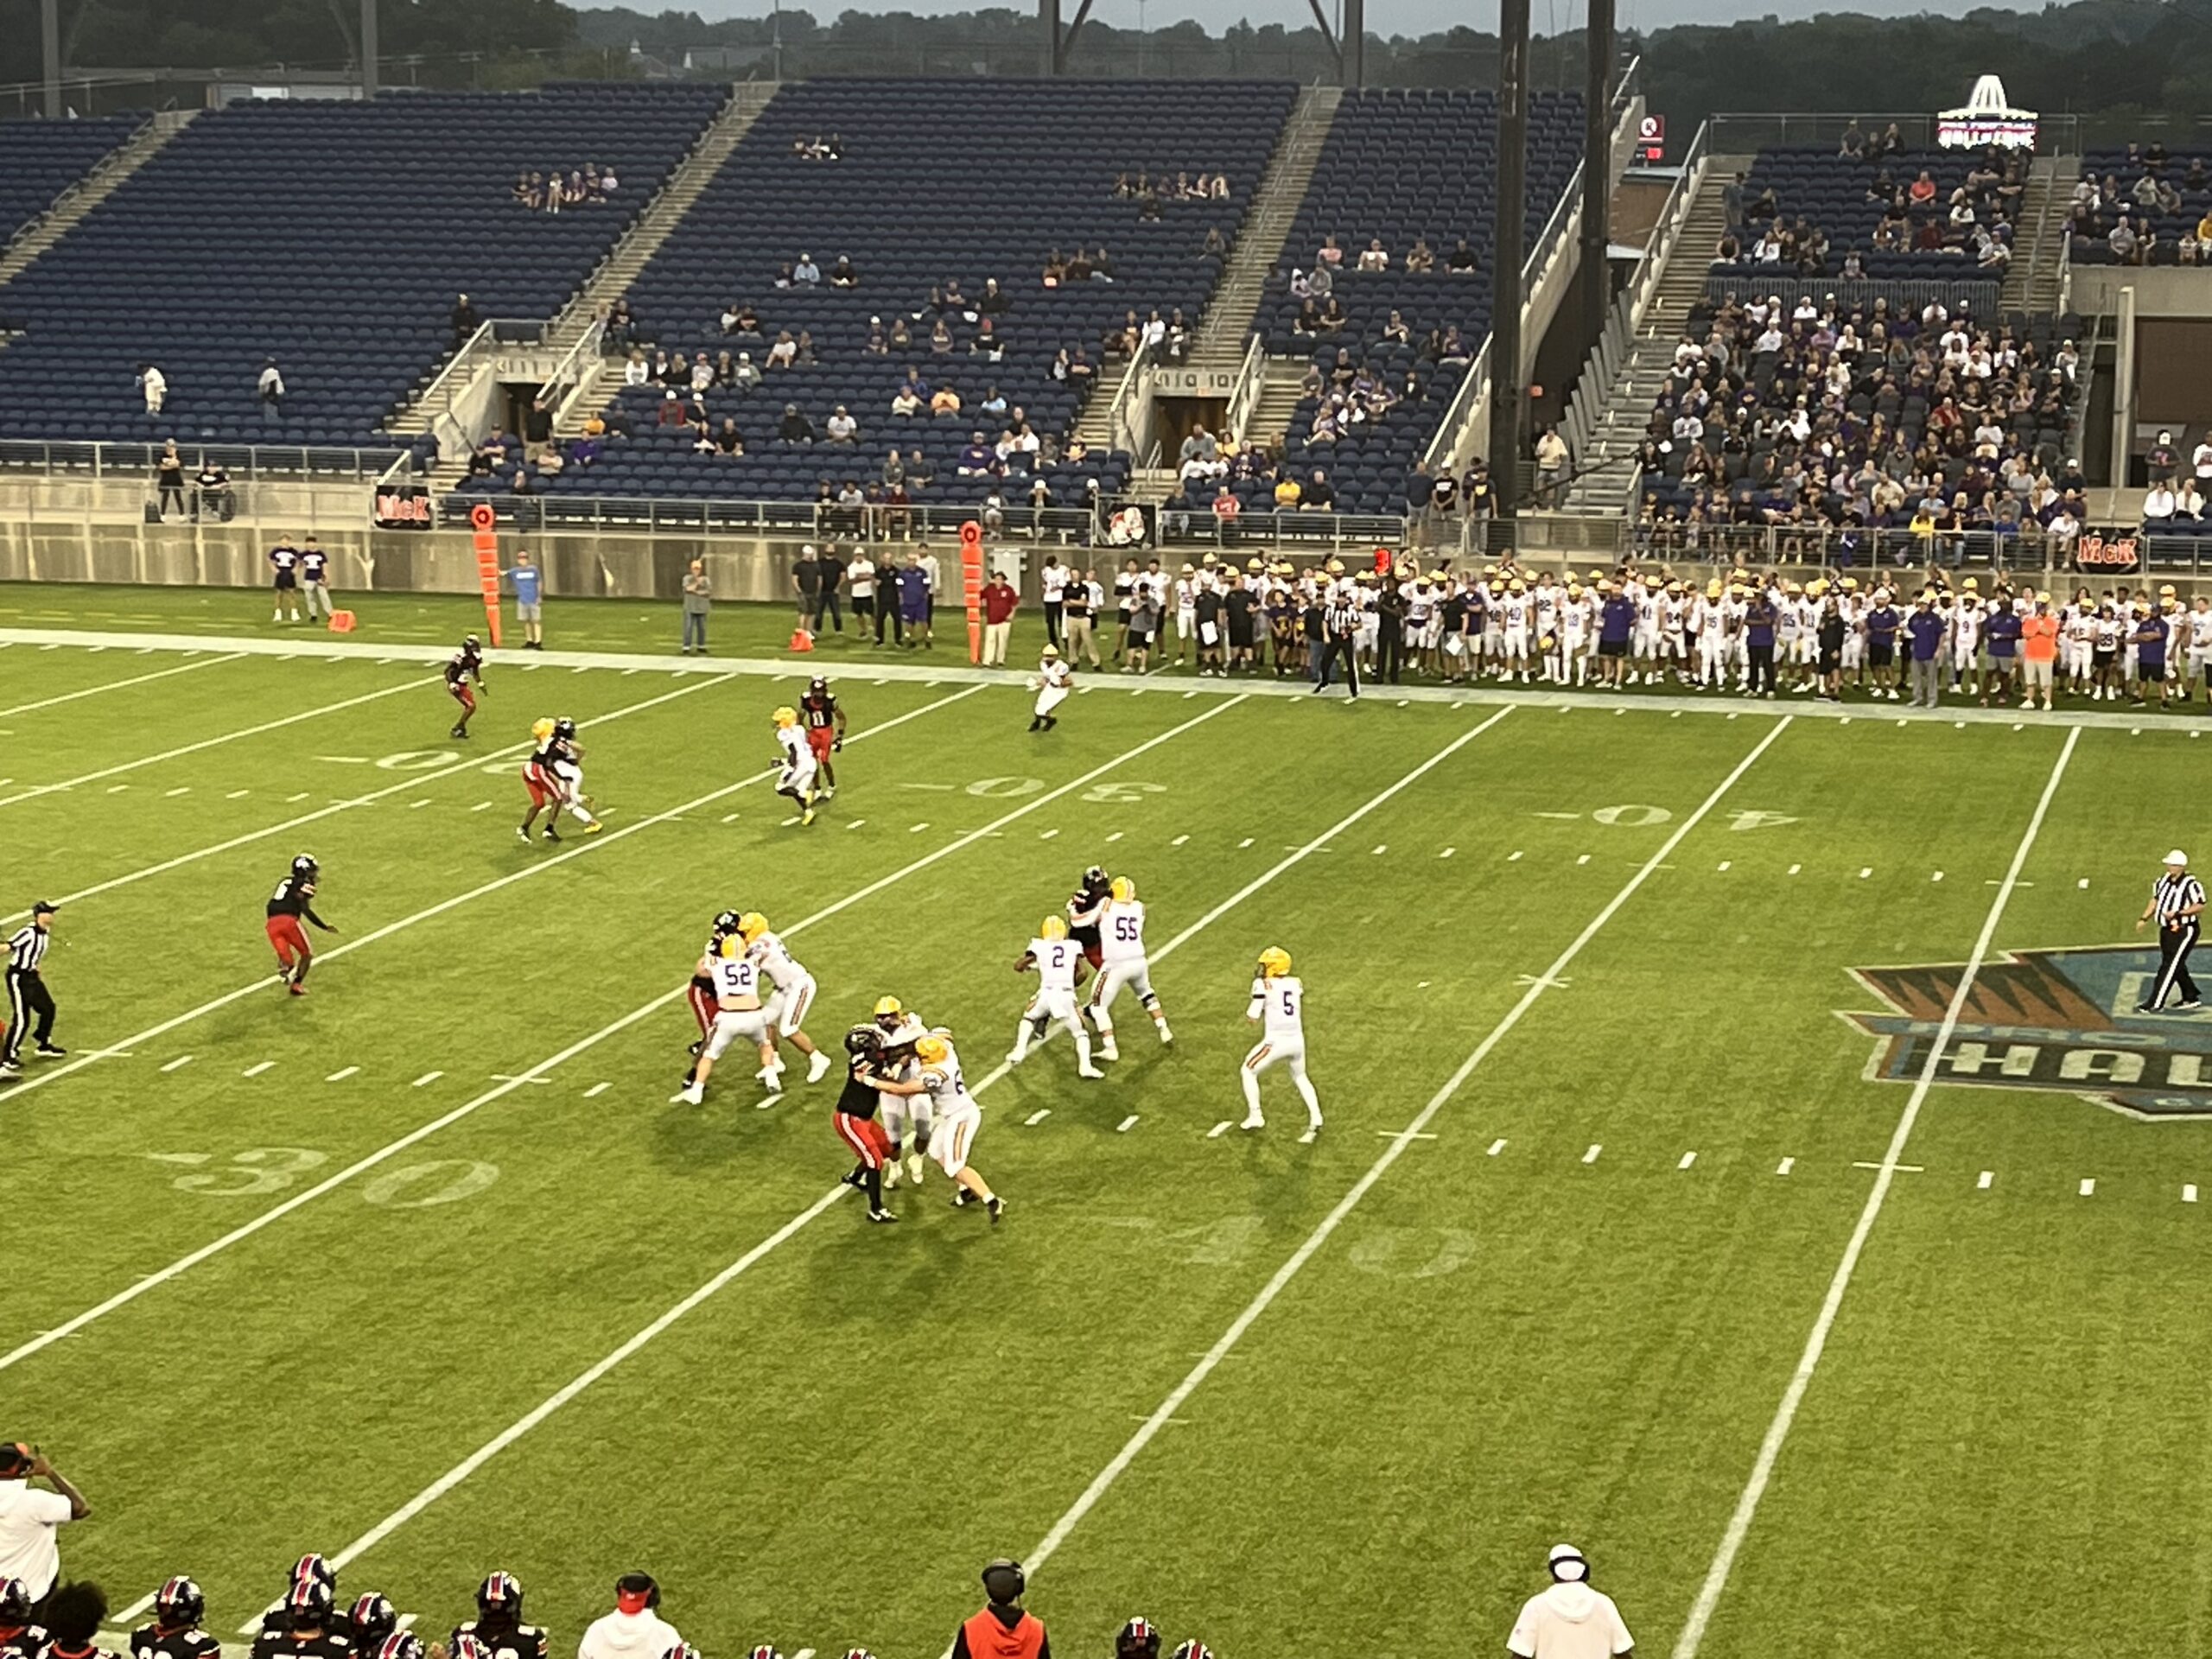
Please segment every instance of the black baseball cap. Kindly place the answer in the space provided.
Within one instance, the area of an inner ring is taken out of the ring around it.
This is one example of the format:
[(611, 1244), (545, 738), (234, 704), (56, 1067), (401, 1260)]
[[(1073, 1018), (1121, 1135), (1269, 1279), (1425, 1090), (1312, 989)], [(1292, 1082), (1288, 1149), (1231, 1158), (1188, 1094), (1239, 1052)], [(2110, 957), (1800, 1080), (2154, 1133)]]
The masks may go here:
[(58, 902), (50, 900), (41, 900), (35, 902), (32, 910), (34, 915), (51, 915), (58, 912)]
[(33, 1449), (28, 1442), (0, 1441), (0, 1478), (12, 1478), (30, 1466), (34, 1458)]

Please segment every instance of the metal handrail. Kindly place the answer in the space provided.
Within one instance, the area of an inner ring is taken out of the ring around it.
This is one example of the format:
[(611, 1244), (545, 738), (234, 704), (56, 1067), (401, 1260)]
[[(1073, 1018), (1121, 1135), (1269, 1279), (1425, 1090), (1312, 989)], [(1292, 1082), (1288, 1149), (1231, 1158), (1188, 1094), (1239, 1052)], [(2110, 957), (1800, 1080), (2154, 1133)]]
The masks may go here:
[[(1774, 145), (1839, 141), (1848, 123), (1855, 118), (1862, 131), (1873, 136), (1894, 123), (1909, 148), (1933, 149), (1938, 117), (1925, 109), (1908, 112), (1818, 111), (1765, 112), (1717, 111), (1709, 118), (1716, 130), (1716, 154), (1750, 154)], [(2092, 118), (2075, 112), (2046, 112), (2039, 116), (2036, 154), (2080, 156), (2084, 123)]]
[(556, 366), (540, 394), (550, 392), (558, 395), (552, 414), (556, 424), (568, 417), (576, 399), (585, 391), (587, 382), (597, 374), (607, 324), (603, 319), (594, 319)]
[(87, 171), (66, 185), (35, 215), (21, 225), (0, 248), (0, 260), (16, 251), (23, 244), (41, 232), (67, 206), (111, 171), (122, 152), (157, 126), (155, 116), (149, 113), (112, 148), (102, 155)]
[(1267, 361), (1263, 338), (1256, 329), (1251, 335), (1240, 368), (1237, 385), (1227, 405), (1224, 421), (1227, 432), (1241, 439), (1248, 437), (1246, 426), (1256, 408), (1265, 384)]
[[(235, 482), (250, 482), (264, 476), (372, 480), (388, 469), (396, 452), (393, 448), (363, 448), (348, 445), (281, 445), (179, 440), (179, 453), (188, 467), (195, 468), (211, 460), (232, 474)], [(60, 479), (85, 474), (98, 480), (116, 475), (137, 483), (150, 476), (165, 446), (161, 442), (62, 442), (0, 439), (0, 473), (36, 472)]]
[(1141, 372), (1152, 362), (1156, 348), (1153, 343), (1141, 340), (1132, 355), (1114, 393), (1108, 410), (1110, 448), (1133, 454), (1135, 448), (1135, 433), (1128, 422), (1128, 410)]
[(1640, 333), (1665, 265), (1674, 256), (1675, 240), (1694, 207), (1708, 161), (1712, 128), (1709, 123), (1701, 124), (1685, 155), (1679, 173), (1647, 241), (1644, 254), (1628, 290), (1633, 296), (1629, 327), (1632, 335)]

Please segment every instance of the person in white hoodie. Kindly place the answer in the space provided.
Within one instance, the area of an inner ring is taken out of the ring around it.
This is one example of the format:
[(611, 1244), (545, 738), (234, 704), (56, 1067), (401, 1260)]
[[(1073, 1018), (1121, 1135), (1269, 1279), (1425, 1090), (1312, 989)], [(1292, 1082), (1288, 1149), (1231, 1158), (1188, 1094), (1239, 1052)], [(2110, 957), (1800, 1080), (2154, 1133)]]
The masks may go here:
[(662, 1659), (683, 1643), (680, 1634), (658, 1614), (661, 1592), (652, 1577), (643, 1573), (629, 1573), (616, 1581), (616, 1609), (600, 1618), (587, 1629), (579, 1644), (578, 1659)]
[(1508, 1639), (1508, 1651), (1520, 1659), (1617, 1659), (1631, 1652), (1633, 1641), (1612, 1599), (1588, 1585), (1588, 1564), (1580, 1549), (1562, 1543), (1550, 1549), (1548, 1563), (1554, 1583), (1525, 1603)]

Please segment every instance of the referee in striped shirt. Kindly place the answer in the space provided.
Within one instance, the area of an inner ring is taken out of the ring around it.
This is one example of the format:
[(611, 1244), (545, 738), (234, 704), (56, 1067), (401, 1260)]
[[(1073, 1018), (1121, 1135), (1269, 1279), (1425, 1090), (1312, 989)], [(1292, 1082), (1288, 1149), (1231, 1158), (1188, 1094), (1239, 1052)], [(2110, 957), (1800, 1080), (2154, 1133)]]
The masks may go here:
[(2177, 987), (2182, 995), (2181, 1009), (2192, 1012), (2200, 1007), (2198, 988), (2188, 971), (2187, 960), (2198, 939), (2206, 893), (2201, 881), (2189, 872), (2186, 855), (2177, 849), (2166, 855), (2164, 873), (2154, 885), (2152, 898), (2136, 924), (2139, 931), (2155, 918), (2159, 925), (2160, 965), (2152, 992), (2136, 1009), (2139, 1014), (2161, 1012), (2169, 994)]
[(1354, 701), (1359, 696), (1356, 645), (1363, 619), (1357, 592), (1341, 587), (1329, 596), (1324, 609), (1322, 652), (1313, 688), (1317, 694), (1330, 685), (1332, 664), (1342, 660), (1349, 694)]
[(18, 1071), (21, 1068), (20, 1054), (26, 1033), (35, 1020), (35, 1049), (40, 1055), (60, 1056), (67, 1052), (50, 1040), (57, 1011), (54, 998), (44, 984), (40, 966), (51, 939), (50, 927), (58, 906), (49, 900), (34, 905), (31, 922), (10, 938), (4, 978), (8, 1005), (4, 1047), (0, 1047), (0, 1071)]

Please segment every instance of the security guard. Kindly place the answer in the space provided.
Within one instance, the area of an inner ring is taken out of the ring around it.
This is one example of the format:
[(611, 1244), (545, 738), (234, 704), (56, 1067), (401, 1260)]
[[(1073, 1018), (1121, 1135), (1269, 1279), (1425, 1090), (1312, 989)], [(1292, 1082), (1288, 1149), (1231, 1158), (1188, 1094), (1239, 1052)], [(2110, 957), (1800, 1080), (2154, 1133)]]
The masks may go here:
[(51, 922), (58, 909), (53, 901), (40, 901), (33, 906), (32, 921), (9, 938), (5, 976), (8, 1007), (4, 1047), (0, 1047), (0, 1071), (20, 1071), (20, 1054), (26, 1032), (35, 1019), (35, 1049), (41, 1055), (60, 1057), (67, 1052), (51, 1041), (57, 1006), (41, 978), (41, 964), (51, 940)]
[(987, 1565), (981, 1576), (988, 1597), (987, 1605), (961, 1625), (950, 1650), (950, 1659), (1050, 1659), (1049, 1643), (1044, 1624), (1019, 1605), (1026, 1589), (1026, 1576), (1019, 1562), (1001, 1557)]
[(2187, 960), (2198, 939), (2206, 893), (2201, 881), (2189, 872), (2185, 854), (2177, 849), (2166, 855), (2164, 873), (2154, 884), (2152, 897), (2136, 924), (2139, 931), (2155, 918), (2159, 925), (2160, 967), (2151, 992), (2135, 1010), (2139, 1013), (2160, 1012), (2169, 993), (2177, 987), (2182, 994), (2181, 1010), (2194, 1011), (2201, 1007), (2197, 988), (2188, 970)]

